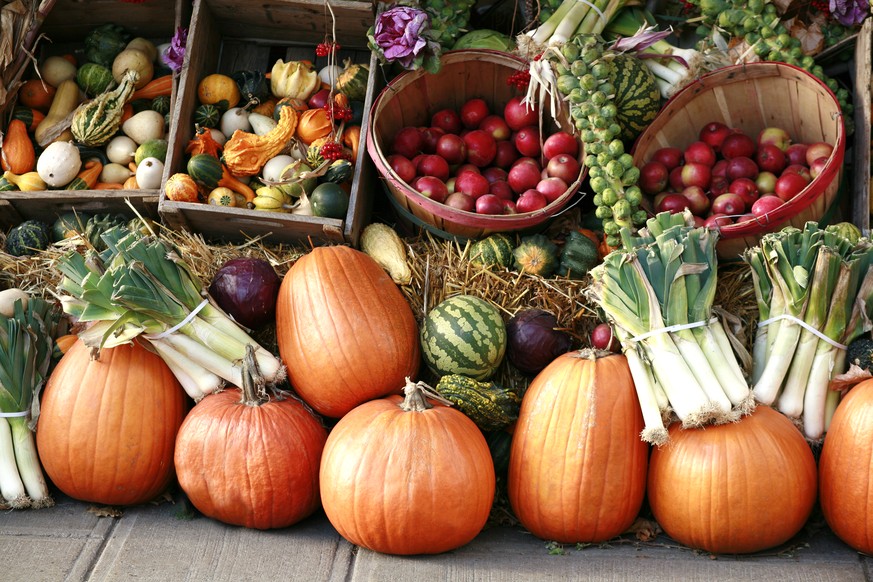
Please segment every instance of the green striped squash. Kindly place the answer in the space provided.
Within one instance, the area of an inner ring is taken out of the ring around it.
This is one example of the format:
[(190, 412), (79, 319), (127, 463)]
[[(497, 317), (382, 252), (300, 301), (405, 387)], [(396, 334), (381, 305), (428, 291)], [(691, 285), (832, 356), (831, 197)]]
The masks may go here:
[(337, 90), (346, 95), (351, 100), (363, 101), (365, 97), (369, 76), (369, 66), (362, 64), (351, 64), (343, 70), (337, 79), (336, 84)]
[(518, 418), (521, 400), (515, 392), (506, 389), (491, 381), (480, 381), (458, 374), (450, 374), (442, 377), (434, 388), (439, 395), (455, 404), (459, 410), (469, 417), (482, 431), (498, 430), (506, 427)]
[(195, 154), (189, 160), (186, 167), (187, 172), (194, 181), (210, 189), (216, 188), (222, 177), (222, 166), (218, 158), (208, 154)]
[(614, 102), (617, 108), (619, 125), (622, 129), (621, 138), (626, 141), (633, 141), (655, 119), (661, 107), (660, 94), (655, 78), (650, 71), (639, 58), (624, 54), (620, 54), (615, 57), (614, 63), (615, 71), (615, 93)]
[(489, 267), (496, 266), (509, 268), (513, 265), (514, 259), (513, 252), (514, 246), (512, 241), (506, 234), (495, 234), (480, 240), (472, 244), (470, 251), (470, 262), (476, 266)]
[(139, 74), (131, 69), (126, 72), (119, 86), (113, 91), (101, 94), (96, 98), (80, 105), (73, 114), (72, 124), (70, 129), (76, 141), (87, 146), (101, 146), (111, 139), (121, 125), (122, 110), (135, 90), (135, 85), (139, 78)]
[(445, 300), (432, 309), (423, 322), (421, 333), (422, 354), (429, 368), (438, 375), (459, 374), (478, 380), (483, 380), (492, 376), (502, 361), (507, 346), (507, 337), (505, 325), (498, 309), (483, 299), (467, 295), (458, 295)]
[(196, 108), (193, 115), (194, 122), (201, 127), (212, 128), (217, 127), (220, 121), (221, 113), (219, 109), (215, 106), (210, 104), (203, 104)]

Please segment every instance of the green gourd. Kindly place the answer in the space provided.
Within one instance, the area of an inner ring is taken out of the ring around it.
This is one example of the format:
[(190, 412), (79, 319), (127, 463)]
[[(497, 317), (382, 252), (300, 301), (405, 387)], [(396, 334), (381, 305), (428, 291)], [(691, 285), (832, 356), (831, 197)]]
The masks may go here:
[(127, 70), (119, 86), (113, 91), (101, 94), (93, 100), (82, 104), (77, 108), (73, 115), (71, 130), (75, 140), (87, 146), (99, 146), (108, 142), (120, 127), (124, 106), (129, 100), (135, 89), (140, 74), (133, 70)]
[(496, 266), (510, 268), (513, 264), (513, 242), (506, 234), (494, 234), (472, 244), (470, 250), (470, 262), (474, 265), (484, 267), (491, 267)]
[(543, 234), (528, 235), (522, 239), (521, 243), (513, 252), (515, 259), (514, 265), (516, 269), (528, 274), (544, 277), (550, 277), (555, 273), (558, 267), (558, 247)]
[(437, 393), (454, 404), (484, 431), (498, 430), (504, 428), (517, 419), (520, 407), (521, 400), (515, 392), (506, 389), (493, 382), (485, 381), (477, 381), (469, 377), (457, 374), (451, 374), (442, 377), (435, 387)]
[(586, 276), (589, 270), (596, 266), (600, 260), (598, 248), (591, 239), (577, 231), (571, 231), (568, 235), (561, 253), (558, 273), (572, 279), (580, 279)]

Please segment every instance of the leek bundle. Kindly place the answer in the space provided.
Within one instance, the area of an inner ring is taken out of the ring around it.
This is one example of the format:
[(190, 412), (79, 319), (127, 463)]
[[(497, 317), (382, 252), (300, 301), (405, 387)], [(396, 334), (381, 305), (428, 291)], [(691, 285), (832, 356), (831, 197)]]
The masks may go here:
[(821, 229), (815, 222), (808, 222), (802, 230), (791, 226), (764, 236), (759, 245), (746, 251), (743, 258), (750, 267), (759, 311), (759, 320), (753, 348), (753, 393), (757, 401), (774, 406), (787, 416), (802, 421), (804, 434), (810, 440), (820, 440), (840, 394), (828, 390), (829, 381), (844, 370), (846, 345), (870, 328), (870, 317), (873, 311), (873, 246), (867, 238), (854, 242), (844, 237), (834, 228)]
[(645, 423), (642, 439), (660, 445), (668, 439), (663, 419), (674, 412), (685, 428), (734, 421), (752, 409), (753, 403), (748, 385), (720, 320), (711, 314), (717, 279), (716, 232), (693, 226), (693, 219), (687, 211), (683, 214), (661, 213), (647, 221), (646, 226), (634, 237), (627, 228), (622, 229), (623, 248), (610, 254), (592, 271), (593, 283), (588, 291), (614, 325), (633, 376)]
[(559, 46), (567, 42), (573, 37), (580, 34), (600, 34), (628, 0), (564, 0), (548, 19), (537, 28), (517, 37), (517, 43), (520, 48), (533, 55), (541, 53), (544, 48)]
[(113, 347), (138, 339), (146, 342), (166, 362), (188, 394), (196, 400), (220, 389), (227, 383), (240, 387), (242, 380), (241, 363), (246, 353), (246, 345), (254, 346), (257, 365), (255, 381), (273, 385), (285, 379), (285, 369), (280, 360), (253, 340), (241, 327), (214, 304), (202, 284), (174, 248), (157, 238), (115, 227), (101, 236), (108, 248), (99, 254), (91, 248), (85, 255), (71, 251), (59, 260), (59, 269), (64, 276), (58, 288), (66, 294), (61, 297), (63, 310), (77, 320), (90, 325), (79, 336), (89, 348)]

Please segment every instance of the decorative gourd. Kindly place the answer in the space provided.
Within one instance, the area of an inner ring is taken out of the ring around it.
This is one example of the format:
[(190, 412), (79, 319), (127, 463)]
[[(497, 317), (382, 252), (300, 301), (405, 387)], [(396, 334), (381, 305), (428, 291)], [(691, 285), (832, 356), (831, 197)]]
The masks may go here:
[(197, 184), (187, 173), (175, 173), (169, 177), (164, 187), (164, 191), (168, 199), (175, 202), (189, 202), (194, 203), (199, 202), (200, 196), (200, 192)]
[(142, 37), (137, 37), (126, 44), (126, 49), (135, 49), (144, 52), (147, 56), (150, 62), (154, 62), (158, 56), (158, 50), (154, 43)]
[(197, 107), (194, 112), (193, 119), (196, 125), (205, 128), (216, 128), (220, 122), (221, 116), (221, 111), (215, 105), (205, 104)]
[(495, 475), (489, 448), (482, 434), (472, 421), (459, 411), (439, 404), (431, 405), (419, 385), (407, 381), (404, 398), (393, 396), (364, 403), (342, 417), (329, 434), (321, 460), (320, 489), (324, 510), (333, 527), (349, 542), (374, 551), (397, 555), (435, 554), (455, 549), (473, 540), (486, 523), (494, 499)]
[(758, 405), (755, 411), (738, 422), (697, 429), (681, 429), (678, 422), (669, 427), (670, 444), (652, 450), (648, 479), (648, 500), (657, 521), (669, 536), (687, 546), (715, 553), (739, 554), (756, 552), (779, 545), (797, 534), (807, 521), (816, 500), (817, 486), (817, 469), (812, 453), (802, 434), (787, 417), (767, 406)]
[(264, 135), (260, 136), (248, 132), (236, 131), (230, 138), (224, 146), (223, 156), (224, 162), (230, 172), (236, 176), (252, 176), (258, 174), (266, 162), (281, 152), (294, 134), (297, 124), (297, 114), (293, 109), (286, 107), (281, 110), (280, 119), (276, 128)]
[(361, 129), (359, 125), (347, 125), (343, 131), (341, 142), (350, 149), (352, 150), (352, 160), (358, 160), (358, 153), (360, 145), (360, 135)]
[(341, 184), (350, 180), (351, 180), (354, 172), (354, 167), (351, 162), (345, 159), (337, 159), (329, 165), (322, 177), (322, 182), (331, 182), (337, 184)]
[(101, 182), (108, 183), (123, 184), (133, 173), (128, 166), (116, 163), (104, 164), (99, 180)]
[(424, 359), (430, 369), (437, 375), (460, 374), (482, 381), (492, 376), (502, 361), (507, 345), (506, 328), (499, 310), (492, 304), (480, 298), (468, 295), (457, 295), (442, 301), (427, 314), (421, 328), (421, 343)]
[(600, 542), (611, 539), (625, 531), (637, 517), (645, 495), (648, 447), (639, 437), (644, 425), (630, 372), (624, 356), (586, 349), (562, 355), (546, 367), (532, 382), (525, 393), (513, 435), (508, 478), (508, 494), (513, 511), (526, 529), (538, 537), (563, 543)]
[(33, 108), (20, 106), (17, 106), (13, 108), (11, 119), (15, 120), (16, 119), (22, 121), (25, 125), (28, 132), (34, 132), (40, 123), (44, 119), (45, 114)]
[(394, 282), (401, 285), (410, 285), (412, 278), (412, 273), (407, 260), (406, 248), (400, 237), (394, 229), (384, 223), (374, 222), (364, 228), (360, 237), (360, 249), (374, 259), (391, 277)]
[(835, 412), (825, 437), (819, 461), (819, 499), (824, 516), (829, 526), (838, 537), (854, 549), (865, 554), (873, 553), (873, 520), (868, 511), (869, 490), (873, 471), (873, 417), (870, 404), (873, 393), (873, 381), (867, 380), (853, 387), (841, 401)]
[(74, 499), (107, 505), (134, 505), (152, 500), (170, 485), (173, 475), (173, 453), (176, 435), (186, 413), (185, 394), (168, 366), (157, 356), (137, 344), (102, 349), (98, 359), (91, 360), (91, 350), (78, 340), (65, 354), (52, 373), (44, 390), (36, 437), (39, 454), (46, 473), (57, 488)]
[(250, 112), (248, 116), (248, 121), (251, 128), (251, 132), (257, 135), (261, 136), (266, 134), (273, 130), (277, 126), (278, 122), (271, 117), (252, 112)]
[(278, 121), (281, 113), (281, 109), (285, 107), (290, 107), (295, 110), (298, 116), (309, 108), (304, 100), (295, 98), (282, 98), (277, 102), (273, 112), (273, 118)]
[(318, 419), (300, 402), (294, 398), (276, 399), (257, 396), (249, 385), (242, 390), (227, 390), (205, 397), (191, 410), (178, 432), (175, 454), (175, 466), (180, 486), (194, 506), (204, 515), (225, 523), (259, 529), (287, 527), (310, 515), (320, 507), (319, 484), (319, 468), (327, 432)]
[(135, 114), (127, 120), (122, 123), (121, 128), (124, 133), (138, 144), (142, 144), (148, 141), (153, 140), (164, 139), (165, 135), (165, 117), (161, 114), (155, 111), (148, 109)]
[(53, 240), (58, 241), (74, 236), (80, 232), (84, 232), (86, 224), (91, 217), (91, 214), (80, 212), (68, 212), (60, 215), (52, 225), (52, 232)]
[(61, 354), (65, 354), (76, 342), (78, 340), (78, 336), (74, 334), (66, 334), (59, 337), (55, 339), (55, 344), (57, 348)]
[(107, 67), (94, 63), (86, 63), (77, 71), (76, 80), (77, 84), (87, 96), (92, 98), (110, 89), (116, 84), (111, 71)]
[(36, 171), (29, 172), (19, 175), (14, 174), (6, 170), (3, 175), (3, 179), (7, 182), (15, 185), (17, 190), (24, 191), (37, 191), (46, 190), (49, 188)]
[(97, 146), (102, 145), (109, 141), (118, 129), (121, 122), (122, 109), (132, 95), (138, 76), (137, 71), (129, 70), (125, 74), (119, 86), (111, 92), (101, 94), (93, 100), (80, 105), (74, 113), (71, 129), (73, 135), (78, 142), (91, 146)]
[(51, 103), (51, 107), (45, 117), (34, 132), (34, 138), (39, 145), (45, 146), (55, 140), (66, 141), (72, 138), (72, 133), (64, 126), (64, 121), (70, 113), (74, 111), (79, 103), (79, 88), (75, 81), (69, 80), (63, 82), (58, 88)]
[(87, 160), (83, 166), (83, 168), (71, 182), (64, 187), (65, 190), (89, 190), (94, 188), (102, 172), (103, 164), (96, 160)]
[(235, 81), (227, 75), (219, 74), (211, 74), (202, 79), (198, 85), (198, 97), (201, 104), (207, 104), (216, 106), (223, 111), (237, 106), (241, 97), (239, 89)]
[[(100, 161), (100, 163), (105, 165), (111, 161), (108, 156), (105, 148), (95, 148), (76, 143), (74, 144), (79, 151), (80, 159), (84, 160), (93, 159)], [(125, 159), (124, 164), (130, 163)]]
[(320, 83), (317, 72), (309, 61), (294, 61), (284, 62), (280, 59), (272, 66), (270, 77), (270, 88), (273, 96), (281, 99), (286, 97), (307, 100), (317, 89)]
[(76, 65), (61, 56), (54, 55), (46, 58), (39, 64), (39, 74), (40, 78), (52, 86), (56, 87), (62, 82), (69, 79), (75, 79), (77, 70)]
[(116, 82), (121, 83), (127, 72), (132, 70), (137, 72), (138, 76), (135, 85), (136, 89), (141, 89), (151, 81), (154, 75), (154, 70), (153, 63), (144, 51), (130, 48), (126, 48), (117, 55), (113, 61), (112, 70), (112, 75)]
[(115, 58), (126, 46), (132, 35), (123, 27), (116, 24), (108, 23), (97, 27), (87, 34), (84, 39), (85, 49), (85, 60), (105, 66), (109, 68)]
[(32, 219), (24, 222), (12, 228), (7, 235), (5, 244), (7, 253), (14, 256), (19, 256), (32, 255), (46, 249), (50, 241), (50, 231), (48, 225), (41, 221)]
[(597, 244), (584, 234), (574, 230), (568, 233), (561, 253), (558, 273), (571, 279), (580, 279), (586, 276), (589, 270), (595, 267), (600, 262), (600, 257)]
[(509, 467), (512, 441), (512, 434), (506, 430), (498, 430), (484, 433), (487, 442), (489, 447), (494, 465), (495, 473), (498, 479), (505, 479)]
[(505, 234), (499, 233), (491, 235), (472, 244), (469, 251), (470, 262), (474, 265), (482, 267), (501, 267), (508, 268), (512, 266), (514, 261), (514, 257), (513, 253), (514, 247), (513, 241)]
[(351, 64), (344, 69), (337, 79), (336, 84), (336, 89), (346, 95), (350, 100), (363, 101), (365, 97), (369, 78), (369, 69), (368, 65), (362, 64)]
[(198, 127), (193, 138), (189, 142), (186, 147), (186, 153), (193, 155), (200, 154), (206, 154), (219, 158), (222, 147), (214, 138), (212, 133), (207, 127)]
[(558, 247), (544, 235), (536, 234), (523, 237), (520, 244), (513, 252), (515, 260), (514, 265), (517, 270), (529, 274), (547, 278), (554, 274), (558, 267)]
[(228, 188), (224, 187), (219, 187), (212, 190), (207, 197), (207, 203), (213, 205), (228, 207), (234, 207), (236, 204), (236, 196), (234, 192)]
[(36, 170), (42, 180), (51, 187), (62, 187), (74, 179), (82, 166), (80, 152), (72, 142), (62, 142), (58, 141), (51, 144), (43, 150), (38, 159)]
[(173, 87), (173, 75), (169, 74), (154, 78), (148, 83), (135, 91), (131, 97), (132, 101), (143, 99), (150, 99), (153, 101), (160, 97), (170, 97)]
[(235, 107), (229, 109), (222, 114), (219, 124), (220, 131), (225, 135), (232, 136), (235, 131), (239, 130), (245, 132), (250, 132), (252, 127), (249, 121), (249, 111), (241, 107)]
[(216, 157), (206, 154), (196, 154), (191, 157), (188, 162), (186, 168), (188, 175), (197, 183), (210, 190), (218, 186), (222, 176), (222, 164)]
[(9, 124), (0, 144), (0, 167), (5, 171), (10, 171), (16, 174), (26, 173), (34, 169), (35, 159), (35, 149), (28, 135), (25, 123), (17, 119), (13, 119)]
[(135, 152), (133, 161), (138, 165), (146, 158), (155, 158), (163, 163), (165, 162), (168, 149), (168, 143), (166, 139), (160, 138), (156, 138), (144, 142), (137, 147)]
[(297, 394), (320, 414), (338, 419), (359, 404), (398, 391), (407, 377), (415, 377), (420, 362), (416, 320), (406, 299), (385, 271), (368, 255), (345, 246), (317, 247), (295, 262), (282, 281), (276, 308), (276, 333), (280, 354), (285, 362), (293, 362), (288, 371), (289, 379)]
[(170, 97), (165, 95), (153, 98), (151, 104), (151, 109), (157, 112), (162, 115), (168, 114), (170, 110)]
[(218, 186), (227, 188), (244, 198), (245, 202), (250, 202), (255, 198), (255, 193), (253, 189), (230, 173), (226, 165), (222, 164), (222, 176), (218, 183)]
[(4, 176), (0, 176), (0, 192), (18, 191), (19, 189), (15, 184), (7, 179), (4, 174)]
[(309, 197), (312, 213), (315, 216), (327, 218), (342, 219), (347, 216), (350, 201), (349, 194), (338, 184), (331, 182), (323, 182), (315, 187)]
[(163, 176), (164, 165), (162, 161), (154, 157), (148, 157), (138, 163), (135, 177), (138, 188), (145, 189), (159, 189), (161, 184), (162, 174)]
[(21, 105), (44, 112), (48, 111), (56, 94), (56, 88), (39, 79), (29, 79), (23, 83), (18, 92), (18, 101)]
[(269, 98), (264, 100), (258, 105), (252, 108), (251, 112), (256, 113), (270, 117), (273, 117), (276, 105), (276, 100), (272, 98)]
[(229, 75), (236, 83), (240, 92), (242, 99), (247, 106), (255, 106), (270, 97), (270, 89), (267, 78), (262, 71), (256, 70), (241, 70)]
[(329, 115), (324, 109), (308, 109), (301, 114), (297, 128), (297, 136), (304, 144), (309, 145), (318, 139), (327, 137), (333, 132), (334, 128)]
[(495, 430), (505, 428), (517, 419), (521, 400), (515, 392), (506, 389), (493, 382), (480, 382), (466, 376), (455, 374), (451, 374), (441, 377), (434, 390), (441, 396), (455, 404), (461, 411), (475, 422), (478, 427), (484, 431)]

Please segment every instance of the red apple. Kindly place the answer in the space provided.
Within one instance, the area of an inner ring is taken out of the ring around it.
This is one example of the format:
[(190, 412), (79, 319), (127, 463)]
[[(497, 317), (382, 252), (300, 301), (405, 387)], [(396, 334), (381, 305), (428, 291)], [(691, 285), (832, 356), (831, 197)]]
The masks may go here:
[(463, 138), (456, 134), (448, 133), (444, 133), (437, 141), (435, 150), (435, 154), (440, 156), (446, 160), (450, 165), (461, 164), (466, 159), (467, 153), (467, 147)]
[(755, 181), (748, 178), (739, 178), (732, 181), (727, 192), (739, 195), (742, 199), (745, 205), (745, 208), (750, 208), (759, 197), (759, 191)]
[(556, 177), (549, 177), (539, 181), (535, 188), (544, 195), (548, 203), (552, 203), (565, 193), (568, 189), (568, 184), (560, 178)]
[(787, 148), (785, 152), (789, 165), (799, 164), (806, 164), (806, 155), (809, 145), (802, 143), (794, 143)]
[(687, 199), (688, 207), (692, 213), (699, 216), (703, 216), (708, 210), (710, 206), (710, 200), (703, 189), (697, 186), (689, 186), (682, 190), (681, 195)]
[(438, 178), (444, 182), (449, 179), (450, 173), (449, 163), (443, 158), (434, 154), (427, 154), (420, 157), (416, 167), (419, 176), (433, 176)]
[(731, 216), (738, 215), (744, 213), (747, 208), (743, 199), (740, 195), (729, 192), (715, 198), (712, 203), (712, 214), (721, 214)]
[(810, 181), (803, 176), (796, 173), (786, 173), (778, 178), (775, 187), (775, 194), (784, 201), (788, 201), (792, 199), (805, 189)]
[(743, 214), (736, 218), (736, 222), (737, 224), (750, 221), (757, 221), (757, 217), (751, 212), (746, 212), (748, 213)]
[[(491, 166), (481, 171), (481, 174), (491, 183), (500, 180), (507, 180), (508, 176), (507, 170), (495, 166)], [(474, 165), (469, 167), (475, 167)]]
[(726, 171), (727, 177), (731, 180), (742, 178), (748, 178), (753, 179), (758, 175), (759, 169), (756, 163), (751, 158), (744, 156), (740, 156), (729, 159)]
[(668, 179), (670, 187), (675, 191), (681, 191), (684, 187), (682, 180), (682, 166), (677, 166), (671, 170)]
[(570, 155), (574, 158), (578, 157), (579, 143), (577, 139), (569, 133), (563, 131), (559, 131), (548, 136), (545, 140), (542, 146), (542, 153), (546, 160), (550, 160), (560, 154)]
[(717, 214), (712, 214), (704, 221), (704, 226), (712, 230), (717, 230), (721, 227), (726, 226), (733, 224), (733, 220), (728, 216), (724, 214)]
[(491, 135), (482, 130), (472, 130), (463, 137), (467, 147), (467, 160), (468, 162), (481, 168), (489, 165), (494, 161), (497, 151), (497, 143)]
[(452, 175), (445, 183), (449, 194), (450, 194), (456, 191), (455, 187), (456, 177)]
[(805, 161), (807, 166), (811, 166), (814, 160), (823, 157), (828, 159), (833, 151), (833, 147), (831, 144), (824, 142), (817, 142), (809, 144), (806, 154)]
[(495, 195), (504, 200), (515, 200), (515, 195), (507, 181), (503, 180), (496, 180), (498, 181), (491, 182), (489, 188), (489, 193)]
[(719, 176), (720, 177), (727, 177), (727, 168), (729, 163), (728, 160), (723, 159), (719, 159), (713, 166), (711, 172), (713, 177)]
[(518, 213), (516, 206), (515, 200), (503, 200), (504, 209), (503, 210), (503, 214), (508, 215), (513, 215)]
[(521, 157), (517, 150), (512, 142), (508, 140), (497, 141), (495, 158), (493, 164), (501, 168), (508, 169)]
[(452, 133), (459, 134), (463, 127), (459, 114), (453, 109), (446, 108), (436, 112), (432, 117), (431, 122), (431, 126), (439, 128), (448, 133)]
[(424, 141), (422, 133), (418, 127), (407, 126), (401, 129), (396, 133), (392, 144), (391, 153), (401, 155), (411, 160), (422, 151)]
[(561, 153), (550, 158), (545, 169), (548, 176), (552, 177), (556, 177), (561, 179), (568, 184), (572, 184), (578, 179), (581, 168), (580, 164), (574, 156), (569, 154)]
[(500, 198), (492, 194), (486, 194), (476, 199), (475, 204), (475, 211), (479, 214), (486, 214), (499, 215), (504, 213), (504, 201)]
[(481, 123), (490, 113), (488, 104), (482, 98), (472, 98), (467, 101), (461, 106), (459, 114), (463, 126), (469, 129), (477, 129)]
[(716, 162), (716, 153), (710, 145), (702, 141), (692, 142), (685, 150), (684, 155), (684, 160), (686, 164), (693, 163), (703, 164), (711, 168)]
[(536, 211), (546, 207), (548, 203), (544, 195), (535, 189), (528, 189), (521, 194), (516, 201), (516, 209), (518, 213), (524, 213)]
[(743, 133), (732, 133), (726, 136), (721, 146), (721, 153), (726, 159), (730, 159), (738, 157), (743, 157), (754, 158), (757, 148), (757, 143), (750, 137)]
[(814, 179), (822, 173), (827, 165), (829, 158), (825, 157), (821, 157), (814, 160), (810, 165), (809, 169), (812, 179)]
[(800, 164), (791, 164), (784, 169), (780, 176), (787, 174), (797, 174), (805, 178), (807, 182), (812, 180), (810, 169), (806, 165)]
[(662, 163), (668, 170), (672, 170), (682, 164), (683, 152), (679, 148), (671, 147), (663, 147), (665, 148), (660, 148), (653, 153), (650, 161), (654, 161)]
[(466, 171), (471, 171), (478, 174), (482, 173), (479, 167), (469, 163), (465, 163), (457, 167), (454, 172), (456, 176)]
[(713, 199), (718, 196), (727, 192), (731, 181), (727, 176), (714, 176), (711, 181), (709, 191), (709, 196)]
[(530, 189), (535, 189), (537, 184), (541, 179), (541, 170), (538, 163), (531, 158), (521, 158), (509, 169), (507, 181), (512, 189), (516, 194), (520, 194)]
[(711, 170), (710, 166), (698, 163), (688, 163), (682, 166), (681, 175), (681, 179), (683, 187), (692, 186), (698, 186), (704, 189), (709, 188), (711, 180)]
[(787, 165), (787, 158), (783, 150), (777, 145), (770, 143), (759, 144), (756, 160), (759, 170), (779, 174)]
[(678, 213), (689, 207), (689, 200), (680, 194), (670, 194), (667, 194), (660, 199), (655, 207), (657, 212), (669, 212), (672, 214)]
[(639, 185), (644, 192), (650, 195), (656, 194), (665, 190), (668, 184), (670, 173), (666, 166), (662, 162), (656, 161), (648, 161), (640, 170)]
[(387, 157), (386, 160), (389, 165), (399, 178), (408, 184), (412, 183), (416, 176), (416, 169), (414, 164), (407, 158), (398, 154), (394, 154)]
[(771, 172), (761, 171), (755, 180), (756, 185), (760, 194), (762, 195), (774, 193), (777, 179), (777, 176)]
[(522, 97), (513, 97), (507, 103), (504, 108), (504, 112), (503, 116), (507, 124), (512, 130), (516, 131), (526, 126), (538, 124), (539, 118), (539, 113), (537, 107), (530, 107), (526, 104), (522, 103)]
[(511, 136), (512, 130), (501, 116), (492, 114), (483, 119), (478, 128), (492, 135), (497, 142), (508, 140)]
[(520, 129), (513, 135), (512, 139), (513, 143), (518, 151), (522, 156), (535, 158), (539, 156), (541, 152), (540, 137), (540, 133), (537, 126), (527, 126)]
[(455, 191), (464, 193), (476, 199), (490, 192), (490, 184), (484, 176), (478, 173), (470, 171), (466, 171), (456, 175), (455, 186)]
[(759, 148), (764, 145), (773, 145), (779, 148), (784, 153), (791, 144), (791, 138), (788, 132), (782, 128), (776, 127), (769, 127), (762, 130), (759, 134), (757, 140)]
[(461, 192), (454, 192), (446, 197), (445, 204), (448, 206), (464, 211), (471, 212), (475, 212), (475, 200), (468, 195)]
[(783, 205), (785, 201), (776, 195), (764, 195), (759, 198), (752, 207), (751, 210), (752, 214), (758, 218), (762, 217), (768, 213)]
[(703, 127), (699, 134), (699, 139), (712, 147), (715, 152), (721, 152), (722, 145), (726, 137), (734, 131), (722, 122), (710, 122)]
[(416, 179), (412, 184), (413, 188), (424, 196), (432, 199), (437, 202), (445, 202), (449, 196), (448, 189), (444, 182), (438, 178), (431, 176), (423, 176)]
[(437, 127), (425, 127), (420, 129), (423, 136), (423, 144), (421, 149), (425, 153), (433, 154), (436, 150), (437, 143), (440, 137), (446, 134), (445, 131)]

